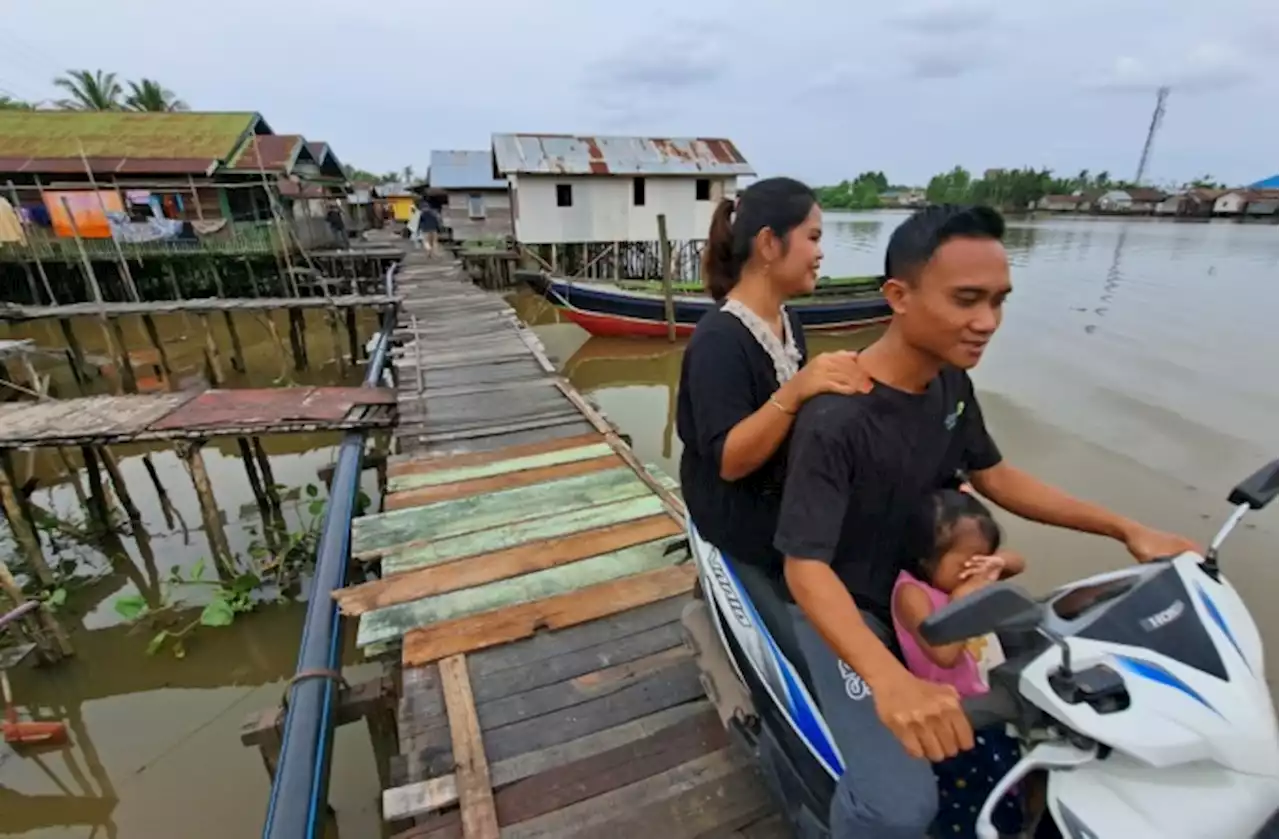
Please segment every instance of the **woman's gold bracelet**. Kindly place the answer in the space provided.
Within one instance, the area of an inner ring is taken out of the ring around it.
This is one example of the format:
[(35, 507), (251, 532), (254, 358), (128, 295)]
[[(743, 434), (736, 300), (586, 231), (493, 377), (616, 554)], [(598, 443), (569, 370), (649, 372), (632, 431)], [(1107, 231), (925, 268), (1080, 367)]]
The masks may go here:
[(769, 403), (776, 407), (781, 412), (789, 416), (794, 416), (796, 412), (795, 410), (789, 409), (785, 406), (772, 394), (769, 399)]

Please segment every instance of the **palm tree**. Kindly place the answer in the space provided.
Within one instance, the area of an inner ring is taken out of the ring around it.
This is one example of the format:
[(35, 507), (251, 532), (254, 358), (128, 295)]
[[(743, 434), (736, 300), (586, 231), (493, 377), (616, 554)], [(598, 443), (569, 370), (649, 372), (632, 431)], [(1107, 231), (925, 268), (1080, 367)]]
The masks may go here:
[(414, 179), (414, 170), (411, 164), (402, 169), (403, 181), (406, 185), (411, 185)]
[(69, 70), (66, 74), (54, 79), (54, 84), (70, 93), (72, 99), (59, 101), (59, 106), (65, 109), (76, 110), (115, 110), (120, 108), (120, 101), (123, 91), (114, 72), (105, 73), (100, 70), (92, 72), (85, 70)]
[(123, 102), (128, 109), (137, 111), (158, 112), (184, 111), (189, 109), (187, 104), (176, 96), (172, 91), (164, 87), (158, 82), (151, 79), (143, 78), (138, 82), (128, 81), (130, 91)]

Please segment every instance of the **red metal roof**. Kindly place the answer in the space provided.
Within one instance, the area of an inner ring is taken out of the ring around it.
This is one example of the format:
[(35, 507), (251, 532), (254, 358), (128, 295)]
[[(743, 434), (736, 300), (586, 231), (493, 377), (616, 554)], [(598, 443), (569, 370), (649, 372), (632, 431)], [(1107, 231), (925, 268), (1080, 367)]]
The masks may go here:
[(288, 173), (305, 145), (305, 140), (300, 134), (291, 135), (254, 135), (227, 165), (226, 170), (255, 172), (262, 171)]

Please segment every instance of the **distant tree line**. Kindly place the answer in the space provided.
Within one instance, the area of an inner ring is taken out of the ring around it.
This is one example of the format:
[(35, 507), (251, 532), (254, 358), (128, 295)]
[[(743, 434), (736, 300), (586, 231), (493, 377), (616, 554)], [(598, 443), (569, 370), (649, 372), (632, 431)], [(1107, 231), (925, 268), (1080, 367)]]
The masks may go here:
[[(1025, 209), (1048, 195), (1066, 195), (1078, 193), (1100, 193), (1136, 187), (1132, 182), (1111, 178), (1108, 171), (1093, 173), (1086, 169), (1071, 177), (1058, 177), (1048, 168), (990, 169), (977, 179), (965, 168), (956, 165), (952, 170), (932, 176), (924, 192), (928, 203), (957, 203), (980, 204), (1011, 210)], [(883, 171), (866, 171), (853, 179), (815, 189), (820, 205), (826, 209), (867, 210), (883, 206), (882, 194), (894, 190), (907, 190), (911, 187), (890, 185)], [(1182, 184), (1183, 188), (1227, 188), (1208, 174)]]
[(875, 209), (881, 206), (881, 194), (891, 188), (887, 178), (882, 171), (868, 171), (860, 174), (851, 181), (845, 179), (836, 185), (816, 187), (815, 192), (821, 206), (826, 209), (845, 209), (856, 210)]

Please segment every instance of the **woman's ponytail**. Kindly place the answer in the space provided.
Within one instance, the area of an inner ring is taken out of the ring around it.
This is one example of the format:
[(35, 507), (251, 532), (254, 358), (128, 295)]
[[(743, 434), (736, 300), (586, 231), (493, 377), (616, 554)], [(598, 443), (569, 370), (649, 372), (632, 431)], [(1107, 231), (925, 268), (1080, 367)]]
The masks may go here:
[(723, 300), (736, 284), (740, 271), (740, 265), (735, 265), (733, 219), (735, 201), (724, 197), (713, 212), (707, 240), (703, 249), (702, 263), (704, 286), (716, 302)]

